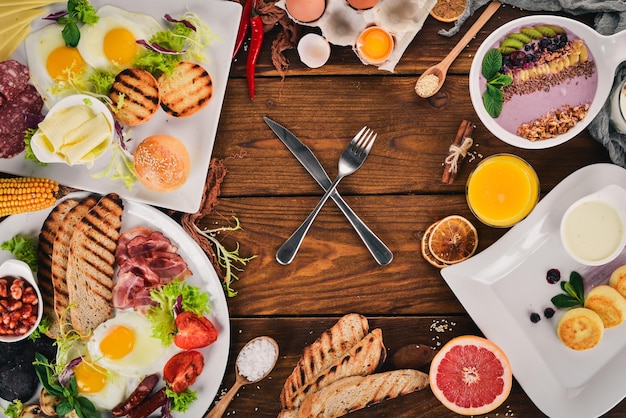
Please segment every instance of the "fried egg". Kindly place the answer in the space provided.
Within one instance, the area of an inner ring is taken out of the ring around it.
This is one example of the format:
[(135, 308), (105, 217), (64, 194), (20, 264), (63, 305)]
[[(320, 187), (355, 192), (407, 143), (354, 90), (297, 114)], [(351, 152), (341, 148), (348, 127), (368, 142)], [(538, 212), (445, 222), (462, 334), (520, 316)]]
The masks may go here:
[(52, 24), (30, 34), (25, 41), (25, 49), (32, 82), (44, 99), (48, 108), (61, 97), (54, 92), (53, 86), (60, 81), (67, 81), (70, 74), (88, 74), (88, 68), (78, 49), (66, 46), (61, 33), (63, 26)]
[(162, 371), (164, 365), (170, 356), (167, 348), (163, 346), (160, 340), (151, 336), (151, 322), (141, 314), (133, 311), (117, 311), (116, 315), (98, 326), (94, 331), (92, 336), (88, 342), (88, 351), (94, 362), (106, 369), (124, 376), (138, 377)]
[(144, 14), (130, 12), (111, 5), (105, 5), (98, 10), (97, 14), (99, 18), (98, 22), (92, 25), (86, 25), (81, 28), (81, 37), (77, 48), (88, 64), (92, 67), (99, 70), (116, 73), (131, 66), (135, 56), (144, 49), (135, 42), (141, 39), (148, 41), (154, 34), (162, 29), (158, 22), (152, 17)]
[(91, 401), (97, 409), (104, 410), (110, 410), (127, 398), (126, 389), (126, 378), (115, 373), (87, 360), (84, 360), (73, 368), (79, 393)]

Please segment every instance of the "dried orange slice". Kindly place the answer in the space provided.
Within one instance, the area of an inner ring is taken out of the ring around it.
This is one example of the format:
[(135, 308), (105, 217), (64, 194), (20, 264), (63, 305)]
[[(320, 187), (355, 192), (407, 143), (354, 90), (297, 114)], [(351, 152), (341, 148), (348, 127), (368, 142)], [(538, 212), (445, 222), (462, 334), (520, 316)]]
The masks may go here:
[(422, 237), (421, 244), (421, 250), (423, 258), (433, 266), (438, 268), (442, 268), (450, 265), (442, 262), (436, 258), (434, 256), (430, 250), (429, 245), (429, 240), (432, 232), (439, 222), (439, 220), (429, 226), (424, 233)]
[(430, 15), (434, 18), (442, 22), (446, 22), (447, 23), (456, 21), (463, 13), (466, 7), (466, 0), (438, 0), (434, 7), (430, 12)]
[(470, 221), (463, 217), (458, 215), (451, 215), (437, 222), (432, 230), (428, 239), (428, 247), (434, 258), (444, 264), (454, 264), (465, 260), (472, 256), (476, 250), (478, 243), (478, 236), (477, 231)]

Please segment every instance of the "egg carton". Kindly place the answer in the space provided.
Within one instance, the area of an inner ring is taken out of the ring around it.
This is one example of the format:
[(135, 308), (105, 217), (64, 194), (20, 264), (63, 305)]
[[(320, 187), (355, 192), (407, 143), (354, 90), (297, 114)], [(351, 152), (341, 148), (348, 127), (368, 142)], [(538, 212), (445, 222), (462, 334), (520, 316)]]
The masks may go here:
[[(301, 22), (291, 16), (286, 6), (286, 0), (280, 0), (274, 4), (284, 10), (293, 21), (301, 25), (320, 28), (323, 37), (330, 43), (334, 45), (351, 47), (357, 56), (365, 65), (369, 64), (361, 59), (356, 50), (356, 42), (359, 35), (365, 28), (375, 25), (387, 30), (394, 38), (394, 50), (386, 61), (378, 65), (378, 69), (393, 72), (404, 52), (415, 36), (421, 29), (425, 20), (438, 0), (380, 0), (372, 9), (362, 10), (357, 10), (351, 7), (346, 0), (327, 0), (325, 10), (322, 16), (315, 21), (307, 23)], [(288, 0), (292, 1), (310, 1), (308, 0)]]

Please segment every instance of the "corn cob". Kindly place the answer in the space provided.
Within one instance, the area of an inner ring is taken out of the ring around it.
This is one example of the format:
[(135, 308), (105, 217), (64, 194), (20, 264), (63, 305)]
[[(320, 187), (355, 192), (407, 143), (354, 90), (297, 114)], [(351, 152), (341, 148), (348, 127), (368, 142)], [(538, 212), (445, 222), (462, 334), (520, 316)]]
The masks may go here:
[(56, 181), (45, 178), (23, 177), (15, 178), (0, 178), (0, 217), (27, 212), (31, 212), (41, 210), (53, 206), (56, 202), (59, 191), (59, 185)]

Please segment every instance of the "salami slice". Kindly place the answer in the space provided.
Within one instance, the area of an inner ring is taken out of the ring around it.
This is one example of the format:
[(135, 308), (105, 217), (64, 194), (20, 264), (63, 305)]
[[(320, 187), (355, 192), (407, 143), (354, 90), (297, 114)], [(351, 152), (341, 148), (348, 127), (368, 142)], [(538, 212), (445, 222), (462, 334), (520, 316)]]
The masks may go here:
[(44, 103), (42, 97), (33, 85), (28, 84), (14, 101), (10, 102), (13, 104), (19, 106), (27, 112), (35, 114), (41, 113), (42, 108)]
[(0, 95), (2, 95), (6, 102), (10, 102), (16, 99), (19, 95), (26, 87), (29, 81), (29, 72), (28, 67), (15, 60), (0, 61)]
[(11, 158), (22, 152), (25, 149), (24, 134), (23, 132), (14, 132), (16, 133), (0, 134), (0, 158)]

